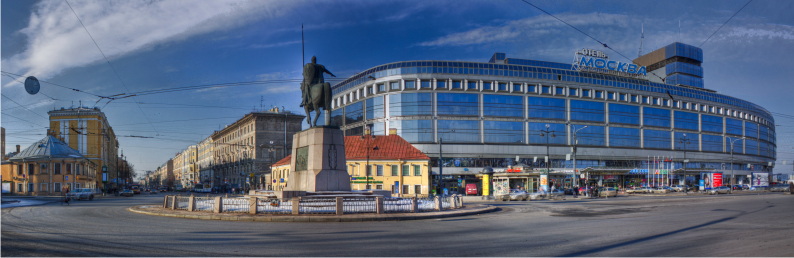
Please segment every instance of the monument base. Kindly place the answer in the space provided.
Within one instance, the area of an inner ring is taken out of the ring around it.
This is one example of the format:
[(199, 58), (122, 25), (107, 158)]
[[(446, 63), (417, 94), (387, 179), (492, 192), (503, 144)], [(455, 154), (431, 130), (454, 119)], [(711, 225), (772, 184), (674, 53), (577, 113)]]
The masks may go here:
[(297, 192), (351, 191), (350, 176), (346, 170), (346, 163), (343, 132), (339, 128), (329, 127), (314, 127), (297, 133), (293, 137), (293, 145), (291, 161), (291, 171), (288, 176), (288, 184), (283, 192), (296, 192), (286, 194), (293, 196), (302, 196)]

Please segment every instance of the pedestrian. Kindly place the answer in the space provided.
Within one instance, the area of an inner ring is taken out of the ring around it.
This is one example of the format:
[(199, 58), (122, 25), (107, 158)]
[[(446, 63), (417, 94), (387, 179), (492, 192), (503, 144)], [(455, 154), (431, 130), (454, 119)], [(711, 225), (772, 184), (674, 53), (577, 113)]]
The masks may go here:
[(572, 189), (574, 198), (578, 198), (578, 190), (579, 190), (577, 186), (574, 186)]
[(594, 198), (599, 198), (599, 196), (598, 189), (596, 188), (594, 188)]

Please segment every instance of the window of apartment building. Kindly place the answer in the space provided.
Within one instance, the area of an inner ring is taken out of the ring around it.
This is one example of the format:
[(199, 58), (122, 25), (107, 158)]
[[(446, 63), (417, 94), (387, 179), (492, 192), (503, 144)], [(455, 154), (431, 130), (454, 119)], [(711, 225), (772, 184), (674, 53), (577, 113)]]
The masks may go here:
[(367, 170), (366, 168), (367, 172), (366, 170), (366, 176), (372, 176), (372, 165), (366, 166)]
[(383, 185), (382, 184), (378, 184), (377, 186), (376, 184), (376, 189), (381, 190), (383, 189)]
[(414, 193), (417, 194), (422, 194), (422, 185), (414, 185)]
[(63, 164), (59, 163), (55, 163), (54, 166), (54, 174), (61, 174), (61, 165)]
[(398, 176), (398, 165), (391, 165), (391, 176)]
[(371, 189), (371, 185), (367, 184), (365, 188), (366, 189), (368, 190)]
[(54, 183), (53, 186), (53, 191), (56, 192), (61, 192), (61, 183)]
[(28, 192), (33, 192), (35, 191), (34, 184), (32, 183), (28, 183), (27, 193)]
[(412, 166), (414, 167), (414, 176), (421, 176), (421, 166), (417, 165)]
[(66, 174), (71, 174), (72, 172), (72, 164), (70, 163), (64, 164), (65, 166)]
[(28, 164), (28, 175), (32, 175), (35, 174), (35, 164)]
[(41, 183), (40, 188), (39, 192), (40, 191), (43, 192), (47, 192), (48, 190), (48, 188), (47, 183)]
[(20, 163), (17, 167), (17, 173), (18, 175), (22, 175), (23, 173), (24, 166), (21, 164)]
[(410, 166), (408, 165), (403, 165), (402, 174), (404, 176), (410, 176)]
[(383, 165), (378, 165), (376, 166), (377, 172), (376, 170), (377, 176), (383, 176)]
[(22, 183), (18, 183), (16, 191), (20, 193), (23, 192), (24, 192), (23, 185)]
[(408, 185), (403, 185), (402, 188), (402, 193), (405, 194), (409, 194), (410, 188), (410, 186)]
[(43, 174), (47, 174), (48, 172), (48, 164), (46, 163), (40, 163), (40, 169), (39, 173)]
[(82, 175), (82, 166), (80, 164), (76, 164), (76, 175)]

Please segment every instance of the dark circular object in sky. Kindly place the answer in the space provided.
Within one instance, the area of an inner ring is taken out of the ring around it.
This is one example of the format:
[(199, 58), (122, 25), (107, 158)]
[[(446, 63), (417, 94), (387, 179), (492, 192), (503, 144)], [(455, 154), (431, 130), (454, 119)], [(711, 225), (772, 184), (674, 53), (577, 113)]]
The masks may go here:
[(34, 95), (38, 93), (40, 89), (40, 84), (38, 80), (38, 79), (33, 76), (30, 76), (26, 78), (25, 83), (25, 89), (29, 94)]

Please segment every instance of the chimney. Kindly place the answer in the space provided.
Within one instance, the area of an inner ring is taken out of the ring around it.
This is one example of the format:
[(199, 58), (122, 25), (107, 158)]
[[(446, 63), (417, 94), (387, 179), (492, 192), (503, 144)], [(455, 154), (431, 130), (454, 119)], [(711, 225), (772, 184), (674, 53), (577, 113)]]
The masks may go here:
[(20, 145), (16, 145), (16, 153), (20, 153)]

